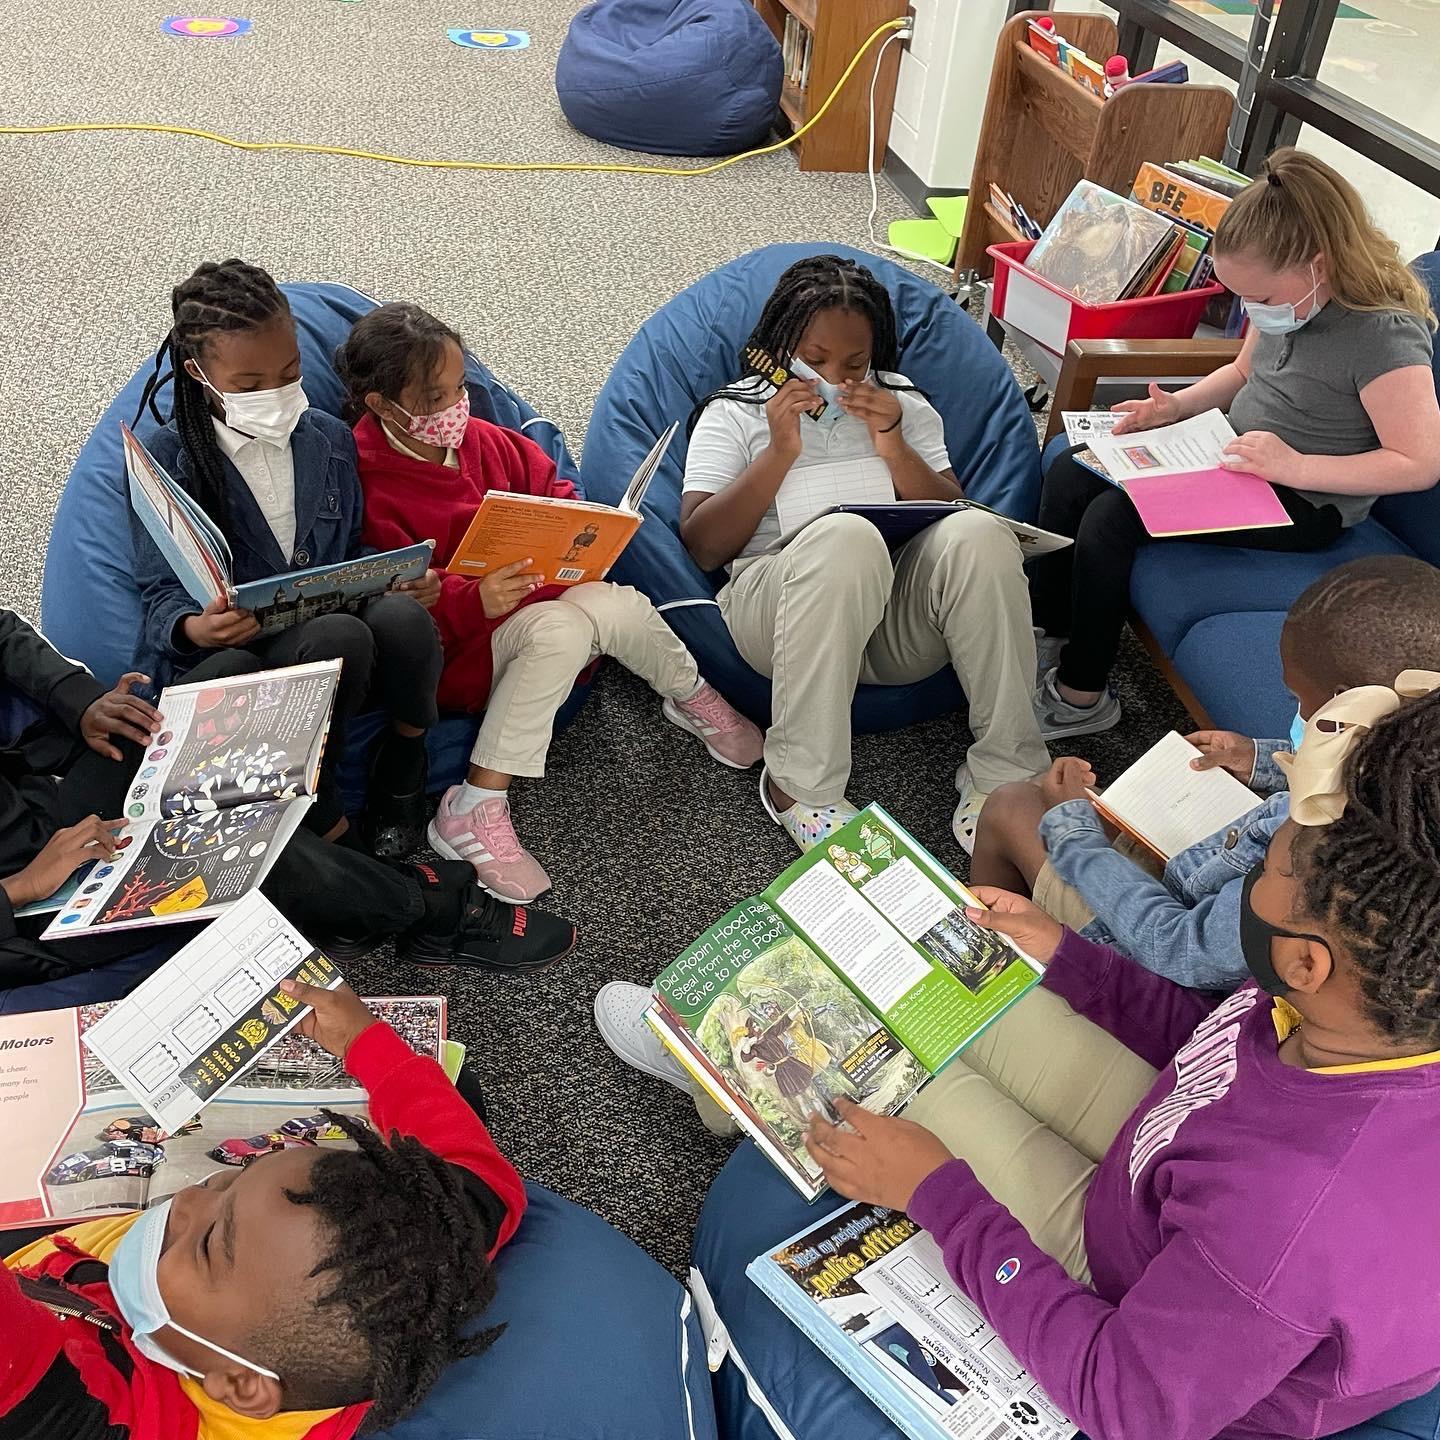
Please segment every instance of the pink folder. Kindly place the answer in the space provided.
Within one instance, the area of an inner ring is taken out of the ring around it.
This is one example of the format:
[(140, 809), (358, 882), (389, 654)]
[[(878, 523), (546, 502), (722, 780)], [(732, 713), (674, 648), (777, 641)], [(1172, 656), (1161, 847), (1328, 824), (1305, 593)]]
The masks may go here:
[(1293, 522), (1270, 484), (1254, 475), (1218, 467), (1202, 471), (1128, 478), (1120, 482), (1152, 537), (1158, 538), (1288, 526)]

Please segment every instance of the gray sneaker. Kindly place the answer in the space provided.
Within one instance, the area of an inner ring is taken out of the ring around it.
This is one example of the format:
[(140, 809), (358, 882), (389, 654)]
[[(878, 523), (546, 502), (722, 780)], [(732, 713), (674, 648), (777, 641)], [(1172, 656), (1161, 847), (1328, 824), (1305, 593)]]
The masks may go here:
[(1060, 696), (1056, 687), (1056, 671), (1052, 668), (1045, 675), (1034, 695), (1034, 712), (1042, 737), (1050, 740), (1101, 733), (1116, 726), (1122, 717), (1121, 705), (1113, 689), (1107, 687), (1102, 697), (1090, 706), (1076, 706)]
[(1049, 636), (1039, 627), (1032, 627), (1035, 639), (1037, 658), (1036, 683), (1037, 689), (1042, 685), (1047, 674), (1058, 666), (1061, 651), (1067, 643), (1065, 639)]

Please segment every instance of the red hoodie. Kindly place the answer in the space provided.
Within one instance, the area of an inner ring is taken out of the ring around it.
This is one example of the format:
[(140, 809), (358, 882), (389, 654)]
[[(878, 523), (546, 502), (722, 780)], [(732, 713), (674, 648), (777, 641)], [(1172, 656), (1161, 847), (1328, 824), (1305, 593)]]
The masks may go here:
[[(574, 485), (558, 476), (553, 460), (536, 445), (517, 433), (472, 416), (458, 453), (459, 469), (401, 454), (388, 441), (377, 418), (368, 412), (354, 428), (364, 497), (364, 541), (384, 550), (434, 539), (436, 569), (443, 569), (464, 537), (485, 494), (492, 490), (565, 498), (575, 496)], [(432, 611), (441, 637), (445, 664), (437, 695), (442, 709), (476, 711), (484, 709), (494, 680), (490, 636), (504, 620), (486, 618), (478, 593), (479, 579), (448, 574), (443, 579), (441, 598)], [(551, 585), (532, 594), (522, 604), (553, 598), (563, 590)]]
[[(123, 1321), (112, 1331), (80, 1318), (63, 1318), (22, 1291), (15, 1271), (0, 1263), (0, 1437), (32, 1440), (195, 1440), (200, 1416), (175, 1372), (144, 1357), (134, 1347)], [(490, 1257), (515, 1234), (526, 1204), (523, 1182), (435, 1061), (417, 1055), (387, 1024), (377, 1021), (355, 1039), (345, 1057), (346, 1068), (367, 1089), (373, 1126), (382, 1136), (394, 1130), (413, 1136), (435, 1153), (477, 1175), (505, 1207)], [(59, 1301), (67, 1290), (118, 1321), (118, 1312), (105, 1279), (105, 1267), (62, 1233), (54, 1237), (55, 1250), (38, 1264), (25, 1265), (18, 1274), (56, 1284)], [(369, 1406), (359, 1404), (329, 1413), (309, 1430), (305, 1440), (347, 1440), (357, 1432)]]

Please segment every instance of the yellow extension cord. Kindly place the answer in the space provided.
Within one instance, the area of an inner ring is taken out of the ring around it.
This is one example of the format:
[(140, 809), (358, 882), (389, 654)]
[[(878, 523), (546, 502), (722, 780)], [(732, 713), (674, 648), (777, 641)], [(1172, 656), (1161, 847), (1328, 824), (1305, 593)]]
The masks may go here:
[(28, 126), (0, 125), (0, 135), (33, 136), (83, 132), (140, 132), (176, 135), (208, 141), (244, 151), (277, 151), (336, 156), (403, 166), (452, 170), (515, 172), (552, 171), (620, 173), (674, 177), (697, 177), (716, 173), (744, 160), (775, 152), (795, 144), (822, 119), (865, 55), (883, 34), (909, 27), (909, 19), (895, 19), (877, 27), (857, 51), (818, 110), (790, 136), (775, 143), (692, 169), (640, 164), (538, 161), (532, 162), (427, 159), (314, 143), (283, 140), (264, 141), (244, 140), (193, 127), (137, 121), (97, 121)]

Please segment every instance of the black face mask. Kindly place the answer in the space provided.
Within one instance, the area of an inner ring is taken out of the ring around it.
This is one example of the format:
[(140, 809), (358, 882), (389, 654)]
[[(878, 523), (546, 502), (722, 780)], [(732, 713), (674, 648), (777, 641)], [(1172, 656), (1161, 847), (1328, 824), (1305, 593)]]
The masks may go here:
[(1273, 940), (1281, 937), (1309, 940), (1329, 948), (1329, 942), (1317, 935), (1289, 930), (1272, 924), (1256, 914), (1251, 903), (1252, 891), (1265, 870), (1263, 857), (1248, 871), (1242, 886), (1239, 921), (1241, 950), (1248, 968), (1259, 986), (1269, 994), (1277, 996), (1285, 994), (1290, 988), (1282, 981), (1274, 967), (1272, 956)]

